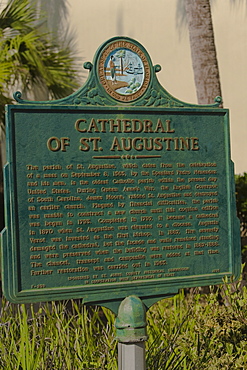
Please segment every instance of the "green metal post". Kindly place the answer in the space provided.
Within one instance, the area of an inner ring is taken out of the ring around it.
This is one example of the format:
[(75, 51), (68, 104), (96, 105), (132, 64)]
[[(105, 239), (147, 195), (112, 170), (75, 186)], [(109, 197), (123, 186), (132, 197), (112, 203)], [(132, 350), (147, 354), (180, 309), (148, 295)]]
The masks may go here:
[(116, 330), (116, 338), (118, 341), (118, 370), (146, 370), (145, 355), (145, 342), (147, 339), (147, 334), (146, 329), (147, 325), (146, 320), (146, 310), (144, 305), (140, 299), (136, 295), (131, 295), (123, 300), (120, 304), (115, 324)]

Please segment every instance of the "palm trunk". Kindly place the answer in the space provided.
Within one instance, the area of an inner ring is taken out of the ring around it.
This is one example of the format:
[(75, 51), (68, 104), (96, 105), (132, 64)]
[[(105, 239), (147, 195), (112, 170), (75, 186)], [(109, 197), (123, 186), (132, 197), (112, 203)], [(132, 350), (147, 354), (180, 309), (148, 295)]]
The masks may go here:
[(210, 0), (185, 0), (185, 5), (188, 21), (190, 40), (192, 62), (198, 102), (200, 104), (209, 104), (213, 103), (216, 96), (222, 96), (221, 93), (220, 79), (217, 58), (214, 38), (214, 34), (211, 13)]

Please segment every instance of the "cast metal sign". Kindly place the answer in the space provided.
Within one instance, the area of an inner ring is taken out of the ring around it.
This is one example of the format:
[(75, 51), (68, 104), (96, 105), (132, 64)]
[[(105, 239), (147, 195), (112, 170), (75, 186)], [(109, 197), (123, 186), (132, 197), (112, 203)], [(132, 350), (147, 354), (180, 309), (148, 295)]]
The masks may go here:
[(240, 259), (239, 225), (235, 209), (233, 165), (230, 158), (229, 129), (229, 110), (218, 108), (220, 100), (213, 105), (201, 106), (184, 103), (171, 96), (158, 82), (155, 73), (160, 70), (160, 66), (153, 66), (146, 50), (137, 42), (128, 38), (114, 38), (102, 45), (97, 52), (93, 64), (85, 63), (90, 72), (88, 80), (79, 91), (64, 99), (46, 102), (23, 101), (19, 92), (14, 95), (19, 104), (7, 106), (7, 130), (8, 162), (5, 168), (5, 187), (6, 227), (2, 234), (2, 251), (3, 285), (5, 296), (12, 302), (28, 302), (76, 298), (83, 298), (85, 302), (98, 303), (112, 307), (127, 296), (135, 294), (148, 305), (159, 298), (176, 292), (180, 288), (221, 283), (224, 276), (232, 277), (239, 275)]

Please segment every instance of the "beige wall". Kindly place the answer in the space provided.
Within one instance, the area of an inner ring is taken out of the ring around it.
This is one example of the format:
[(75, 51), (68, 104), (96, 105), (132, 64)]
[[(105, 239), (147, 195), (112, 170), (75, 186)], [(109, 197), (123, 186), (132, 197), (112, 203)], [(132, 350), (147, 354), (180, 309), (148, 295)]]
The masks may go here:
[[(98, 47), (105, 41), (113, 36), (122, 35), (131, 37), (139, 41), (148, 51), (154, 64), (161, 64), (162, 70), (158, 75), (161, 85), (173, 95), (181, 100), (193, 103), (197, 103), (194, 85), (188, 36), (186, 30), (180, 39), (176, 25), (176, 0), (97, 0), (91, 1), (69, 0), (71, 19), (71, 26), (76, 30), (78, 37), (78, 46), (84, 61), (91, 61)], [(232, 7), (229, 0), (216, 0), (213, 9), (213, 18), (223, 94), (224, 106), (230, 109), (231, 115), (231, 126), (232, 158), (235, 164), (235, 173), (247, 172), (247, 94), (246, 90), (247, 82), (247, 11), (243, 0), (241, 5)]]

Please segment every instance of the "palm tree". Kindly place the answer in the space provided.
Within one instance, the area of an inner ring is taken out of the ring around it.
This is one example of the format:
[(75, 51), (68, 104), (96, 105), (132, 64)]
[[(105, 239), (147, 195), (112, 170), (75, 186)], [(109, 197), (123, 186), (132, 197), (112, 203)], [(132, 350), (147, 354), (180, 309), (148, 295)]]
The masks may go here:
[(61, 47), (58, 40), (54, 39), (50, 39), (48, 35), (40, 31), (40, 17), (37, 21), (37, 13), (35, 8), (31, 6), (29, 0), (10, 0), (8, 4), (0, 14), (0, 83), (0, 96), (2, 103), (10, 98), (8, 93), (11, 88), (20, 87), (26, 95), (30, 94), (34, 85), (38, 85), (47, 86), (50, 98), (59, 98), (69, 94), (78, 87), (77, 81), (79, 72), (75, 62), (75, 56), (68, 46)]
[(126, 52), (124, 49), (119, 50), (116, 54), (116, 58), (117, 56), (120, 60), (120, 64), (121, 74), (122, 76), (124, 71), (123, 68), (123, 59), (125, 58)]
[(184, 6), (186, 12), (188, 24), (193, 69), (198, 102), (200, 104), (208, 104), (213, 103), (215, 97), (222, 96), (219, 71), (216, 51), (214, 39), (214, 34), (211, 13), (210, 0), (183, 0), (179, 0), (177, 5), (181, 7)]
[(35, 97), (35, 93), (34, 86), (42, 86), (48, 93), (50, 98), (61, 98), (70, 94), (78, 87), (78, 79), (79, 73), (77, 64), (75, 62), (75, 56), (68, 45), (61, 45), (56, 37), (50, 37), (47, 32), (42, 31), (42, 19), (38, 13), (36, 7), (30, 5), (31, 0), (10, 0), (4, 9), (0, 12), (0, 124), (2, 128), (0, 133), (0, 231), (3, 226), (3, 197), (2, 174), (2, 165), (5, 161), (2, 158), (5, 141), (1, 138), (4, 131), (4, 104), (12, 102), (12, 92), (21, 89), (25, 98), (30, 98)]

